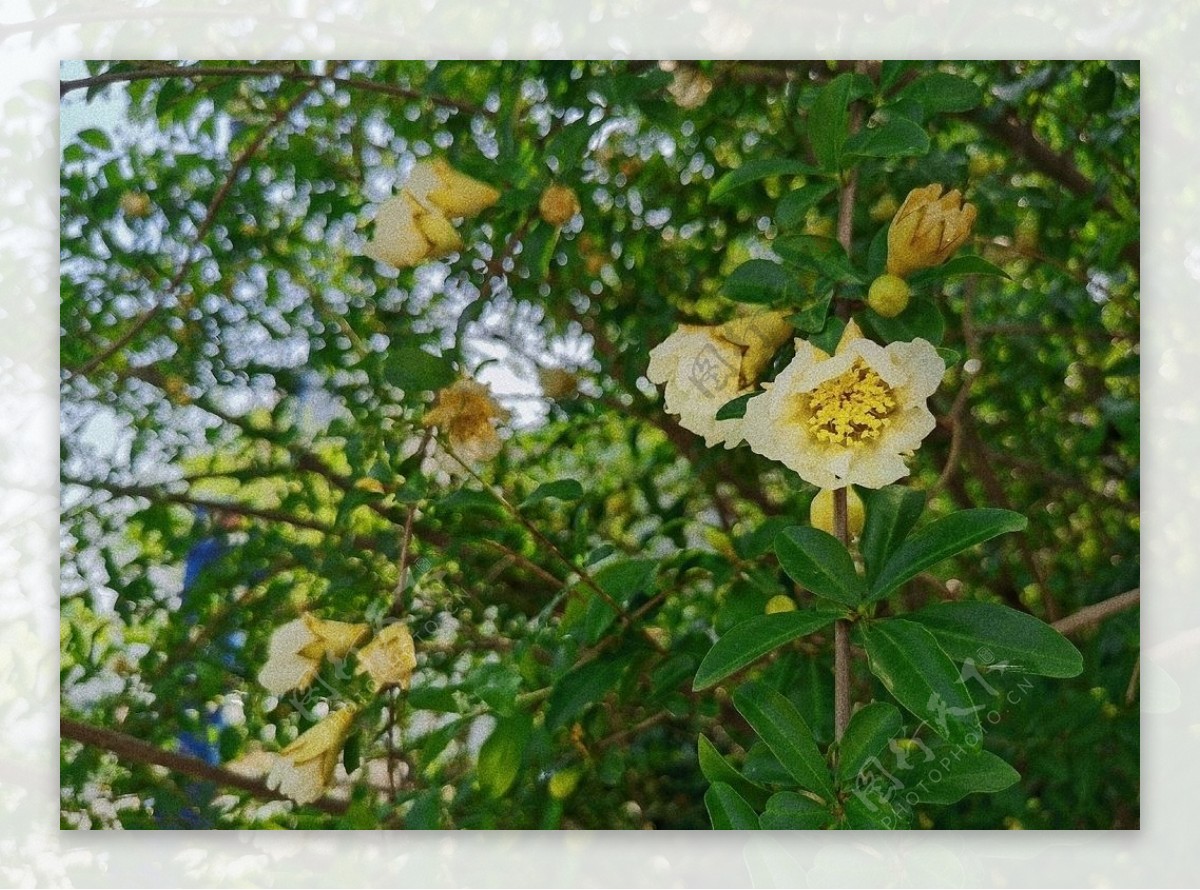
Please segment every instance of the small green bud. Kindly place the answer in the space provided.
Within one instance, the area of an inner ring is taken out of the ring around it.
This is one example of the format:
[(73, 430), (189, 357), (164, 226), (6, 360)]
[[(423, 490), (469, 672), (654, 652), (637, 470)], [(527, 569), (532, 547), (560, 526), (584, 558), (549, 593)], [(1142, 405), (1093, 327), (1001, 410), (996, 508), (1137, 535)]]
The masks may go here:
[(911, 292), (907, 283), (900, 277), (890, 274), (883, 274), (874, 280), (869, 289), (867, 301), (868, 306), (881, 316), (888, 318), (896, 317), (908, 306)]

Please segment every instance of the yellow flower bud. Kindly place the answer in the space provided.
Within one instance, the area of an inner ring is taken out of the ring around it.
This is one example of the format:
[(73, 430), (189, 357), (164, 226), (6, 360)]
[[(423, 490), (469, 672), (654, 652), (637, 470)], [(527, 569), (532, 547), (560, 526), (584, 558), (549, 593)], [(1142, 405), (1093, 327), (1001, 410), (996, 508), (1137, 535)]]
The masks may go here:
[(944, 263), (970, 236), (977, 214), (975, 206), (963, 202), (961, 193), (956, 189), (942, 195), (942, 185), (932, 184), (925, 187), (912, 190), (893, 219), (888, 235), (887, 273), (904, 278), (915, 271)]
[(868, 306), (882, 317), (892, 318), (900, 314), (908, 306), (910, 297), (910, 288), (902, 278), (887, 273), (876, 278), (869, 288), (867, 302)]
[(823, 216), (817, 216), (808, 220), (805, 226), (805, 234), (816, 237), (827, 238), (833, 238), (836, 234), (836, 226), (835, 221), (831, 218)]
[(126, 192), (121, 195), (119, 203), (121, 211), (130, 218), (144, 218), (150, 214), (152, 206), (149, 196), (141, 192)]
[(540, 215), (544, 221), (553, 226), (561, 227), (571, 220), (581, 209), (579, 200), (575, 192), (568, 187), (555, 184), (546, 188), (541, 197), (538, 206)]
[(784, 594), (780, 594), (774, 596), (769, 599), (764, 608), (764, 613), (769, 615), (793, 611), (797, 611), (797, 605), (791, 597)]
[[(829, 489), (821, 489), (810, 504), (810, 522), (813, 527), (836, 536), (837, 532), (834, 523), (834, 491)], [(852, 488), (847, 488), (847, 524), (851, 538), (857, 538), (862, 532), (865, 522), (865, 511), (861, 499)]]

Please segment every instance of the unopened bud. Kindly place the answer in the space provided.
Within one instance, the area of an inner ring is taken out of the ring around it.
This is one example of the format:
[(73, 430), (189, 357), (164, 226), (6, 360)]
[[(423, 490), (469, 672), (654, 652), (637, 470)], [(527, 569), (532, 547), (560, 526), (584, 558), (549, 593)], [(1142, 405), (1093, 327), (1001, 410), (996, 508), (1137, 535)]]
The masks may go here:
[(888, 318), (894, 318), (905, 310), (909, 303), (911, 291), (907, 283), (900, 277), (890, 274), (883, 274), (876, 278), (872, 283), (869, 289), (867, 301), (868, 306), (881, 316)]

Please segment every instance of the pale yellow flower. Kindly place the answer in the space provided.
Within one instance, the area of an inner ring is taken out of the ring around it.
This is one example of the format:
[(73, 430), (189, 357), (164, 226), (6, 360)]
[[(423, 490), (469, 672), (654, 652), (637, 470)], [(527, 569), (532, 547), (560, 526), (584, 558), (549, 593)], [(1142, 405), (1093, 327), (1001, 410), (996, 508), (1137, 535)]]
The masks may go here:
[(963, 202), (961, 193), (956, 189), (942, 195), (943, 188), (939, 183), (911, 190), (893, 219), (888, 234), (887, 273), (903, 278), (915, 271), (942, 264), (969, 239), (978, 211), (973, 205)]
[(424, 426), (437, 428), (446, 435), (451, 449), (458, 457), (467, 462), (488, 461), (499, 453), (502, 443), (497, 431), (497, 424), (508, 420), (511, 414), (494, 400), (487, 385), (468, 379), (461, 379), (438, 392), (434, 406), (425, 413), (423, 420)]
[(277, 628), (272, 635), (268, 648), (268, 659), (257, 676), (261, 685), (274, 695), (282, 695), (292, 690), (303, 690), (309, 686), (319, 670), (324, 657), (343, 658), (365, 636), (369, 628), (367, 624), (355, 624), (321, 619), (306, 612), (302, 616)]
[(272, 766), (266, 780), (269, 787), (301, 804), (311, 803), (321, 797), (332, 780), (344, 746), (352, 728), (356, 708), (348, 707), (333, 712), (284, 748)]
[(682, 427), (704, 437), (709, 448), (722, 444), (731, 449), (742, 441), (739, 419), (716, 420), (716, 412), (725, 403), (751, 390), (776, 351), (793, 332), (785, 311), (772, 311), (738, 318), (719, 326), (681, 325), (671, 336), (651, 350), (647, 376), (655, 384), (664, 384), (664, 403), (666, 412), (678, 415)]
[(356, 673), (368, 673), (378, 690), (394, 684), (407, 690), (416, 662), (414, 643), (410, 632), (405, 624), (398, 622), (388, 625), (357, 653), (358, 665)]
[(579, 200), (575, 192), (570, 187), (554, 184), (546, 188), (542, 194), (538, 206), (540, 215), (544, 221), (553, 226), (561, 227), (571, 220), (581, 209)]
[(364, 249), (365, 255), (398, 268), (412, 267), (461, 249), (462, 240), (451, 222), (453, 218), (473, 216), (495, 203), (500, 196), (497, 190), (453, 169), (442, 159), (416, 163), (400, 193), (384, 203), (376, 215), (374, 236)]
[(757, 453), (786, 464), (808, 482), (821, 488), (834, 489), (854, 484), (877, 489), (909, 474), (905, 459), (935, 427), (935, 420), (925, 403), (945, 374), (945, 363), (931, 344), (921, 339), (882, 346), (864, 338), (855, 323), (849, 323), (833, 357), (804, 340), (796, 339), (796, 357), (761, 394), (749, 400), (742, 427), (747, 444)]

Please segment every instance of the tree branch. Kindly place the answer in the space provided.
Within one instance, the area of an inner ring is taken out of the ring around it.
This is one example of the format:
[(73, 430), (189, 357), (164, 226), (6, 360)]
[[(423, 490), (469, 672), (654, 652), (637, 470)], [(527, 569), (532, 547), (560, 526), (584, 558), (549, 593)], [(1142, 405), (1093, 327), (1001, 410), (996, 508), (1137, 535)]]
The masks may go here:
[[(256, 797), (271, 800), (287, 800), (287, 797), (271, 789), (262, 781), (244, 776), (227, 769), (211, 765), (198, 758), (166, 751), (132, 736), (60, 716), (60, 734), (62, 740), (70, 740), (115, 753), (121, 760), (160, 766), (173, 772), (247, 792)], [(345, 803), (320, 798), (311, 804), (314, 808), (336, 815), (346, 812)]]
[(302, 71), (294, 67), (240, 66), (218, 68), (200, 65), (196, 66), (165, 66), (109, 73), (60, 82), (60, 97), (77, 90), (117, 83), (174, 77), (190, 79), (233, 77), (279, 77), (286, 80), (311, 84), (314, 88), (323, 83), (330, 83), (345, 88), (383, 94), (416, 101), (425, 100), (440, 106), (452, 108), (465, 113), (492, 115), (485, 108), (444, 96), (428, 94), (418, 90), (356, 78), (341, 77), (330, 74), (319, 74)]
[(1139, 605), (1140, 601), (1140, 588), (1136, 588), (1095, 604), (1089, 605), (1066, 617), (1054, 622), (1051, 626), (1060, 633), (1069, 635), (1097, 624), (1111, 616)]

